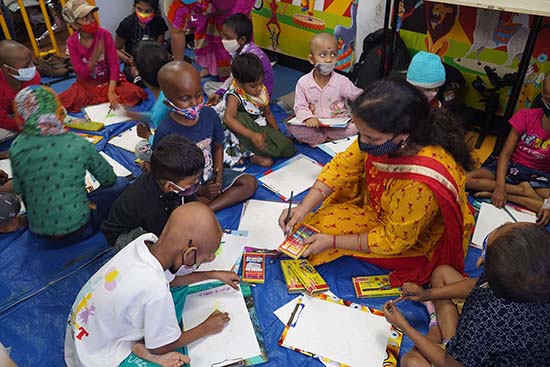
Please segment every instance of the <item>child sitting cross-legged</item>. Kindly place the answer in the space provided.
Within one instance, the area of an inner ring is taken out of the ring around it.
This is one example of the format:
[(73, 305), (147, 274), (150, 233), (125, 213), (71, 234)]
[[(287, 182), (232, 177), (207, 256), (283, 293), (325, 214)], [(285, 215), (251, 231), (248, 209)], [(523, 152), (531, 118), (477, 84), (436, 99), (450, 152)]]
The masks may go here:
[[(403, 297), (415, 301), (433, 300), (436, 306), (438, 327), (434, 324), (427, 336), (423, 336), (409, 324), (392, 301), (386, 303), (383, 310), (387, 320), (400, 329), (414, 342), (415, 348), (402, 358), (400, 366), (409, 367), (435, 366), (454, 367), (504, 366), (511, 367), (547, 365), (550, 358), (548, 343), (550, 335), (550, 234), (543, 227), (529, 223), (508, 223), (491, 232), (485, 242), (484, 271), (479, 279), (467, 279), (450, 267), (437, 268), (432, 277), (432, 289), (427, 290), (406, 282), (403, 287)], [(455, 306), (455, 299), (465, 299), (464, 306), (461, 310)]]
[(204, 105), (204, 98), (199, 73), (191, 64), (181, 61), (172, 61), (161, 68), (158, 75), (159, 84), (166, 98), (164, 102), (170, 107), (171, 111), (167, 117), (161, 122), (155, 133), (153, 145), (154, 152), (166, 135), (174, 134), (188, 138), (192, 141), (202, 150), (205, 160), (205, 168), (199, 180), (201, 185), (197, 192), (199, 200), (207, 203), (214, 210), (219, 210), (243, 201), (252, 196), (255, 192), (257, 184), (253, 176), (223, 167), (224, 134), (222, 125), (217, 113), (210, 107)]
[(261, 61), (256, 55), (249, 53), (244, 53), (235, 57), (231, 66), (232, 74), (234, 79), (230, 89), (226, 95), (226, 110), (224, 122), (238, 140), (238, 149), (243, 156), (249, 156), (252, 163), (267, 167), (273, 164), (273, 158), (283, 158), (292, 156), (297, 152), (291, 140), (281, 133), (269, 106), (269, 95), (263, 82), (264, 78), (264, 71)]
[(338, 55), (338, 47), (336, 39), (328, 33), (321, 33), (312, 37), (310, 44), (310, 52), (308, 58), (314, 69), (309, 73), (300, 78), (296, 86), (294, 110), (298, 119), (303, 125), (288, 125), (287, 130), (299, 141), (314, 146), (321, 144), (327, 141), (345, 138), (357, 134), (357, 130), (352, 122), (345, 128), (334, 128), (321, 126), (320, 118), (349, 117), (349, 113), (346, 107), (346, 100), (354, 101), (363, 91), (355, 86), (350, 80), (334, 71)]
[(62, 14), (64, 19), (75, 32), (67, 40), (67, 48), (78, 80), (68, 89), (59, 95), (64, 107), (70, 112), (80, 112), (82, 107), (108, 102), (114, 110), (121, 104), (133, 106), (148, 97), (144, 90), (127, 81), (124, 74), (120, 72), (119, 60), (113, 39), (108, 30), (99, 27), (93, 14), (99, 9), (89, 4), (86, 0), (69, 0), (64, 5)]

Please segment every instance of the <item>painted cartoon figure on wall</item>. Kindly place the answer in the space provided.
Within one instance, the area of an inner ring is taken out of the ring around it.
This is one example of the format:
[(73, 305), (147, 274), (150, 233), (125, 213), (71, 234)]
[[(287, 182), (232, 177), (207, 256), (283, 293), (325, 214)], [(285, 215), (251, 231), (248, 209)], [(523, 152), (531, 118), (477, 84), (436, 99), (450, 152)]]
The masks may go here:
[(354, 0), (351, 6), (351, 18), (352, 22), (351, 26), (347, 27), (338, 24), (334, 29), (334, 35), (338, 43), (338, 60), (336, 65), (336, 69), (346, 72), (350, 72), (353, 65), (355, 40), (357, 29), (357, 16), (358, 0)]
[[(267, 30), (270, 35), (271, 43), (271, 47), (274, 51), (279, 49), (279, 39), (281, 32), (281, 27), (278, 20), (277, 15), (277, 11), (278, 7), (277, 0), (270, 0), (269, 4), (271, 12), (271, 16), (269, 20), (266, 25)], [(286, 5), (285, 8), (286, 10)]]
[(442, 57), (446, 54), (450, 46), (449, 35), (457, 22), (458, 16), (458, 7), (455, 5), (449, 5), (438, 3), (426, 3), (425, 8), (426, 24), (427, 34), (425, 39), (426, 49), (428, 52), (436, 54)]
[(510, 20), (506, 20), (504, 16), (501, 17), (502, 13), (493, 10), (483, 9), (478, 9), (475, 29), (473, 33), (473, 42), (471, 47), (464, 57), (467, 58), (470, 54), (475, 53), (477, 58), (478, 64), (481, 65), (480, 56), (480, 52), (484, 49), (495, 49), (502, 46), (506, 47), (508, 56), (504, 66), (511, 66), (515, 57), (520, 58), (529, 34), (529, 20), (527, 15), (518, 15), (508, 14)]
[[(295, 13), (292, 17), (292, 21), (296, 24), (304, 28), (310, 29), (318, 31), (323, 31), (325, 28), (325, 21), (317, 17), (313, 16), (313, 11), (315, 7), (315, 0), (301, 0), (301, 13)], [(302, 13), (305, 13), (307, 10), (307, 15)]]

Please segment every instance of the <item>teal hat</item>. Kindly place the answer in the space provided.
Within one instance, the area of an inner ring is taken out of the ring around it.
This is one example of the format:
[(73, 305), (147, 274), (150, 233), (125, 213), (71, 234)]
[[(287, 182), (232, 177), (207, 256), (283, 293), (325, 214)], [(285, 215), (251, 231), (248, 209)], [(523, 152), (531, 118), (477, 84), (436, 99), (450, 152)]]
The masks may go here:
[(444, 84), (446, 79), (445, 70), (441, 58), (437, 55), (423, 51), (419, 51), (412, 59), (407, 72), (406, 81), (415, 86), (426, 89), (431, 89), (439, 87)]

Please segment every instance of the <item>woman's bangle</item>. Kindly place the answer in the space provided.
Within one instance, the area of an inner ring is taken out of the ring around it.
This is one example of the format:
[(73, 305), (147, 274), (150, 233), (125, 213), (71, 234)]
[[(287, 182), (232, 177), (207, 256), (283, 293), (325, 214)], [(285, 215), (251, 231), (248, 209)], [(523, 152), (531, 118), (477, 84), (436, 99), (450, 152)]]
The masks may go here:
[(361, 252), (363, 252), (362, 245), (362, 241), (361, 234), (358, 233), (357, 236), (358, 246), (358, 250)]
[(318, 191), (321, 195), (324, 201), (326, 199), (326, 195), (319, 187), (313, 186), (309, 188), (311, 189), (309, 190), (314, 190)]
[(332, 248), (335, 249), (336, 249), (336, 235), (333, 235)]

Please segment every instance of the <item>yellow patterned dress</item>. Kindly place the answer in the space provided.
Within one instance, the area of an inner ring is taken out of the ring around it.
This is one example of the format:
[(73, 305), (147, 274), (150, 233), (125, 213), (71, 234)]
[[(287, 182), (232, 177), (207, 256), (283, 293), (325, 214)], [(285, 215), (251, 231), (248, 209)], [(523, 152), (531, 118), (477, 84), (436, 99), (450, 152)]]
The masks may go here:
[(317, 180), (332, 188), (333, 192), (316, 212), (308, 214), (304, 221), (326, 234), (341, 235), (368, 233), (368, 245), (371, 253), (339, 249), (330, 249), (309, 258), (315, 266), (346, 255), (361, 258), (380, 266), (394, 271), (390, 275), (393, 284), (401, 284), (406, 281), (414, 281), (421, 284), (426, 283), (436, 266), (445, 264), (453, 266), (459, 271), (463, 271), (465, 251), (468, 245), (474, 222), (472, 212), (465, 193), (465, 172), (443, 148), (436, 146), (423, 147), (415, 156), (394, 158), (370, 156), (360, 151), (357, 144), (352, 144), (345, 152), (338, 155), (325, 166)]

